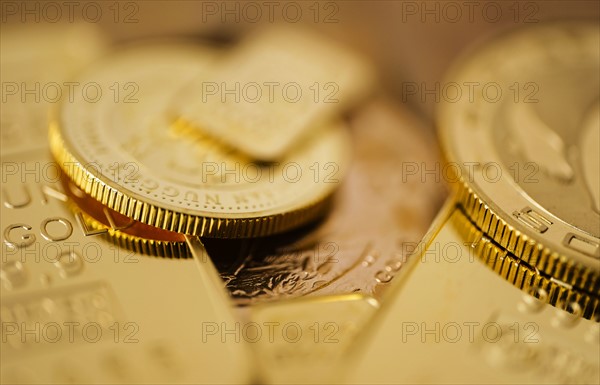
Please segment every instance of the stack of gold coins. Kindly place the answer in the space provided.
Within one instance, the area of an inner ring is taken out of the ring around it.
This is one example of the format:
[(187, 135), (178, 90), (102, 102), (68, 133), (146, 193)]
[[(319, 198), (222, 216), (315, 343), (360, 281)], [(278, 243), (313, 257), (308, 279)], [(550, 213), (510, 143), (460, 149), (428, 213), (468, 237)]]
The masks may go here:
[(600, 273), (598, 267), (600, 256), (599, 166), (598, 115), (599, 108), (598, 69), (599, 65), (597, 25), (573, 24), (539, 27), (507, 38), (470, 58), (449, 76), (449, 82), (460, 84), (479, 82), (486, 85), (486, 91), (442, 106), (438, 122), (448, 161), (455, 166), (458, 191), (457, 199), (472, 228), (469, 240), (475, 242), (477, 253), (489, 266), (514, 285), (543, 298), (546, 302), (588, 319), (597, 319), (600, 313)]
[(573, 23), (553, 23), (512, 31), (468, 54), (450, 71), (446, 83), (450, 89), (469, 92), (449, 94), (438, 110), (437, 123), (446, 160), (443, 170), (456, 192), (384, 300), (381, 311), (353, 350), (346, 374), (346, 383), (598, 383), (600, 379), (600, 308), (600, 277), (599, 154), (600, 35), (597, 24)]

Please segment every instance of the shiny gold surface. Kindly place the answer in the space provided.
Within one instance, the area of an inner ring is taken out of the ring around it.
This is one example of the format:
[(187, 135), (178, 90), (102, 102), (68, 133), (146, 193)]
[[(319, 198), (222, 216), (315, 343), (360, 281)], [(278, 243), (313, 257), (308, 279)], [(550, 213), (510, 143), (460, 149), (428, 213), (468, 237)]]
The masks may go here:
[[(356, 291), (379, 299), (424, 234), (444, 195), (443, 185), (435, 180), (405, 179), (398, 164), (416, 164), (431, 168), (439, 161), (436, 152), (428, 151), (430, 138), (423, 133), (416, 117), (404, 109), (393, 106), (389, 100), (381, 98), (370, 103), (357, 111), (349, 123), (350, 134), (354, 151), (354, 158), (345, 181), (334, 198), (331, 211), (323, 221), (281, 235), (244, 240), (227, 240), (205, 239), (205, 244), (237, 305), (249, 305), (308, 295), (315, 296), (347, 294)], [(69, 182), (65, 190), (76, 205), (81, 217), (90, 228), (104, 233), (121, 246), (145, 254), (169, 257), (187, 257), (189, 253), (181, 234), (153, 228), (128, 218), (102, 205)], [(389, 207), (374, 207), (372, 203), (381, 200), (388, 202)], [(411, 219), (402, 220), (400, 216)]]
[[(588, 168), (597, 168), (598, 143), (583, 146), (583, 136), (598, 132), (598, 125), (590, 122), (597, 121), (599, 89), (600, 37), (596, 24), (545, 24), (517, 32), (489, 44), (459, 65), (448, 77), (448, 82), (463, 84), (473, 81), (496, 84), (505, 93), (500, 97), (487, 98), (476, 92), (473, 100), (465, 97), (454, 103), (443, 103), (439, 111), (438, 126), (449, 162), (456, 167), (460, 202), (474, 223), (498, 244), (533, 267), (559, 280), (596, 296), (600, 295), (600, 214), (597, 209), (599, 197), (592, 187), (598, 184), (598, 173), (589, 173)], [(527, 84), (539, 90), (534, 97), (529, 98), (522, 94), (520, 98), (507, 91)]]
[(80, 224), (86, 228), (88, 232), (104, 235), (122, 247), (142, 254), (174, 258), (189, 257), (189, 250), (185, 243), (185, 238), (183, 234), (171, 232), (146, 225), (140, 222), (135, 221), (105, 206), (82, 191), (71, 181), (64, 177), (61, 180), (64, 193), (67, 197), (75, 216)]
[[(467, 383), (486, 384), (509, 383), (521, 384), (582, 383), (600, 383), (600, 365), (597, 358), (600, 354), (600, 324), (569, 313), (546, 304), (510, 285), (501, 277), (490, 269), (474, 254), (471, 243), (460, 235), (468, 218), (451, 202), (449, 209), (440, 214), (439, 222), (424, 241), (423, 246), (397, 278), (370, 327), (354, 347), (352, 360), (347, 363), (344, 383), (362, 384)], [(452, 248), (452, 254), (442, 251)]]
[[(225, 298), (218, 293), (224, 289), (203, 279), (192, 259), (153, 258), (122, 248), (81, 226), (67, 206), (67, 198), (58, 182), (36, 183), (34, 177), (22, 182), (19, 176), (10, 176), (2, 189), (1, 225), (3, 230), (1, 290), (2, 352), (0, 356), (2, 383), (146, 383), (150, 382), (211, 383), (239, 383), (250, 382), (249, 358), (242, 343), (223, 344), (220, 340), (203, 342), (202, 325), (217, 323), (235, 324), (231, 307), (226, 301), (215, 302), (214, 298)], [(2, 157), (2, 164), (17, 162), (33, 168), (35, 164), (49, 163), (47, 151), (35, 150)], [(19, 207), (7, 208), (6, 202), (19, 202)]]
[[(1, 151), (2, 177), (0, 220), (2, 232), (0, 283), (0, 311), (1, 329), (0, 380), (3, 384), (24, 383), (167, 383), (251, 383), (250, 357), (246, 343), (223, 343), (219, 340), (203, 341), (203, 330), (200, 326), (206, 324), (235, 324), (234, 316), (225, 291), (214, 282), (219, 279), (209, 258), (179, 260), (146, 257), (109, 242), (77, 221), (68, 206), (68, 197), (61, 185), (58, 165), (51, 161), (45, 135), (30, 135), (40, 128), (34, 123), (17, 131), (31, 138), (28, 147)], [(55, 29), (56, 34), (48, 31), (39, 43), (49, 51), (48, 60), (63, 64), (58, 72), (46, 76), (57, 82), (66, 77), (65, 68), (82, 66), (61, 53), (62, 44), (68, 44), (72, 29)], [(28, 69), (5, 62), (12, 54), (45, 56), (33, 46), (14, 47), (9, 51), (2, 45), (2, 80), (27, 79)], [(21, 107), (32, 114), (44, 115), (48, 104), (31, 102)], [(89, 39), (90, 58), (101, 54), (101, 46), (92, 46), (94, 39)], [(3, 119), (1, 128), (3, 137), (10, 132)], [(89, 34), (98, 33), (84, 29)]]
[(546, 302), (564, 310), (585, 318), (595, 320), (600, 320), (600, 298), (593, 293), (588, 293), (558, 281), (554, 277), (542, 273), (535, 267), (530, 266), (522, 260), (498, 245), (467, 218), (462, 215), (456, 215), (454, 221), (455, 225), (466, 244), (471, 246), (473, 253), (477, 256), (491, 268), (511, 283), (533, 296), (539, 297), (540, 301)]
[(240, 304), (253, 304), (277, 301), (288, 297), (333, 295), (359, 293), (379, 299), (425, 233), (440, 206), (445, 195), (444, 185), (434, 179), (406, 178), (403, 165), (416, 165), (433, 169), (439, 161), (437, 151), (430, 151), (431, 140), (415, 116), (405, 108), (395, 106), (387, 99), (381, 97), (356, 110), (349, 124), (354, 150), (354, 157), (345, 180), (336, 194), (327, 217), (314, 225), (276, 236), (237, 241), (206, 240), (206, 245), (236, 302)]
[[(275, 303), (258, 305), (251, 308), (250, 319), (259, 325), (271, 325), (278, 327), (271, 338), (258, 338), (254, 348), (260, 359), (258, 363), (261, 383), (270, 384), (312, 384), (339, 383), (341, 376), (345, 369), (346, 356), (355, 339), (368, 324), (380, 305), (374, 298), (358, 294), (347, 294), (315, 298), (304, 298), (280, 301)], [(278, 331), (285, 330), (284, 334)]]
[[(157, 2), (85, 2), (85, 8), (102, 7), (112, 43), (88, 23), (37, 25), (23, 21), (60, 4), (1, 2), (2, 72), (1, 156), (0, 383), (178, 383), (227, 384), (600, 383), (600, 262), (597, 257), (600, 117), (598, 98), (600, 86), (600, 31), (597, 24), (529, 22), (554, 14), (541, 2), (484, 2), (483, 9), (503, 12), (502, 23), (449, 22), (449, 11), (466, 6), (456, 2), (369, 2), (368, 9), (355, 6), (359, 2), (269, 2), (270, 11), (302, 9), (305, 21), (254, 22), (246, 29), (247, 12), (265, 5), (254, 2), (186, 2), (161, 9), (162, 20), (147, 30), (131, 20), (146, 20)], [(485, 42), (484, 48), (466, 54), (442, 84), (422, 84), (410, 77), (410, 67), (445, 67), (444, 60), (471, 36), (509, 27), (507, 21), (532, 25)], [(442, 103), (438, 121), (447, 162), (440, 162), (432, 127), (405, 104), (408, 90), (425, 105)], [(265, 82), (309, 88), (300, 100), (254, 100), (248, 91)], [(350, 43), (379, 64), (382, 95), (370, 95), (374, 71), (360, 54), (341, 48), (329, 36)], [(432, 49), (424, 37), (434, 30), (448, 32), (436, 46), (436, 63), (426, 63), (420, 51)], [(475, 91), (453, 100), (447, 86), (477, 83)], [(116, 43), (129, 28), (154, 39)], [(398, 31), (409, 31), (414, 49), (400, 50)], [(502, 98), (491, 102), (482, 87), (502, 89)], [(446, 192), (446, 181), (458, 188), (440, 211)], [(382, 63), (380, 47), (402, 60)], [(579, 9), (573, 0), (566, 7), (551, 1), (562, 10)], [(195, 28), (185, 30), (188, 17), (195, 17)], [(334, 86), (336, 103), (324, 99)], [(378, 42), (372, 37), (383, 32), (391, 37)], [(469, 3), (478, 19), (481, 4)], [(53, 98), (52, 91), (63, 90), (63, 98)], [(394, 34), (384, 23), (392, 19)]]
[[(47, 148), (47, 140), (39, 140), (47, 135), (48, 110), (53, 107), (58, 99), (54, 93), (47, 98), (39, 97), (41, 86), (50, 83), (61, 84), (69, 80), (73, 73), (80, 70), (102, 56), (109, 47), (109, 42), (94, 26), (84, 23), (75, 23), (70, 25), (33, 25), (23, 28), (19, 26), (3, 25), (0, 40), (1, 63), (0, 74), (3, 86), (2, 93), (2, 111), (0, 115), (1, 135), (0, 147), (3, 155), (38, 148)], [(87, 43), (82, 47), (78, 47), (75, 39), (84, 39)], [(23, 94), (26, 89), (33, 90), (28, 96)], [(36, 93), (36, 84), (40, 85)]]
[(373, 70), (362, 56), (349, 51), (313, 32), (297, 27), (271, 26), (247, 37), (229, 52), (220, 64), (210, 69), (206, 76), (195, 80), (174, 100), (173, 109), (185, 121), (257, 159), (265, 161), (279, 161), (304, 138), (325, 122), (366, 96), (373, 83)]
[(92, 104), (81, 98), (63, 105), (57, 122), (53, 123), (50, 130), (50, 145), (58, 163), (77, 186), (109, 208), (140, 222), (167, 230), (202, 236), (227, 238), (261, 236), (283, 231), (313, 220), (323, 213), (328, 198), (342, 180), (348, 161), (348, 137), (341, 123), (328, 123), (300, 144), (284, 159), (277, 163), (264, 165), (252, 162), (247, 158), (216, 145), (213, 141), (192, 133), (168, 115), (165, 106), (178, 88), (207, 69), (214, 54), (204, 48), (163, 46), (153, 46), (131, 50), (106, 62), (80, 79), (81, 83), (100, 83), (105, 89), (114, 83), (133, 82), (141, 89), (137, 103), (118, 103), (106, 98)]

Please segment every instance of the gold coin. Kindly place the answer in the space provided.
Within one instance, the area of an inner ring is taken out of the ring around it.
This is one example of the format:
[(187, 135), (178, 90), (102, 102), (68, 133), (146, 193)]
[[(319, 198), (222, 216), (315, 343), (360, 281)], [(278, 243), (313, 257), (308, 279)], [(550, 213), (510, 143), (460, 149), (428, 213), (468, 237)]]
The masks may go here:
[(600, 70), (599, 44), (600, 37), (597, 25), (567, 23), (538, 26), (512, 34), (488, 45), (464, 61), (449, 76), (446, 83), (474, 90), (459, 97), (449, 94), (439, 110), (437, 122), (447, 158), (458, 185), (458, 200), (471, 221), (497, 244), (534, 268), (566, 286), (573, 286), (595, 296), (600, 293), (599, 263), (600, 257), (600, 210), (598, 159), (598, 114)]
[(103, 205), (81, 190), (70, 180), (64, 177), (60, 179), (65, 194), (69, 199), (69, 205), (78, 221), (87, 234), (94, 234), (105, 235), (108, 240), (124, 248), (146, 255), (174, 258), (185, 258), (190, 257), (189, 249), (185, 243), (185, 235), (164, 230), (135, 221)]
[(136, 221), (165, 230), (199, 236), (227, 238), (262, 236), (287, 230), (315, 219), (323, 213), (331, 195), (341, 181), (349, 158), (349, 134), (342, 123), (332, 123), (322, 126), (311, 136), (304, 139), (284, 158), (277, 163), (258, 163), (222, 145), (177, 121), (166, 109), (179, 88), (205, 72), (214, 63), (215, 51), (190, 45), (171, 45), (167, 46), (146, 46), (129, 49), (108, 59), (82, 76), (78, 82), (98, 90), (64, 102), (50, 129), (50, 140), (52, 152), (59, 165), (80, 189), (109, 208)]

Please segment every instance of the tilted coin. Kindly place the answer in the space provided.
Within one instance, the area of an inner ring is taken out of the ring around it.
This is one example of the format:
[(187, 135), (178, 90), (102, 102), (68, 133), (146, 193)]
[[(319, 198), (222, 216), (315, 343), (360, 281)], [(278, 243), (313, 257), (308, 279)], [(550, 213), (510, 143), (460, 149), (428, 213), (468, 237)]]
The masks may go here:
[(448, 78), (449, 83), (489, 85), (495, 92), (479, 92), (442, 104), (437, 121), (447, 157), (458, 175), (458, 198), (466, 214), (492, 240), (535, 270), (568, 287), (572, 286), (597, 297), (600, 293), (600, 231), (598, 154), (599, 150), (598, 133), (600, 129), (598, 114), (600, 74), (599, 33), (597, 25), (568, 23), (540, 26), (514, 33), (486, 46), (459, 66)]
[(131, 48), (99, 64), (81, 77), (80, 82), (97, 85), (102, 90), (120, 87), (130, 93), (117, 100), (112, 93), (91, 101), (83, 97), (64, 102), (50, 130), (51, 149), (57, 162), (78, 187), (106, 206), (134, 220), (165, 230), (198, 236), (234, 238), (266, 235), (290, 229), (315, 219), (322, 214), (345, 171), (349, 155), (349, 136), (341, 123), (331, 123), (322, 126), (311, 136), (298, 143), (295, 149), (277, 163), (258, 163), (219, 144), (174, 119), (164, 109), (176, 90), (192, 78), (196, 78), (209, 68), (215, 56), (214, 51), (189, 45), (150, 46)]

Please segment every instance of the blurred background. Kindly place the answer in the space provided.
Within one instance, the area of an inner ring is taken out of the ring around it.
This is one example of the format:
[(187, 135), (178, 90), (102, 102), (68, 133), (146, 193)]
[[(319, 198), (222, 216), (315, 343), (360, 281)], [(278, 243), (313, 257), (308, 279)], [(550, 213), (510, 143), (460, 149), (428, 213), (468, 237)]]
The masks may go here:
[[(181, 36), (216, 39), (225, 43), (234, 42), (250, 30), (266, 24), (283, 23), (305, 25), (346, 44), (365, 54), (376, 64), (383, 89), (431, 122), (435, 98), (425, 92), (429, 89), (433, 89), (453, 60), (470, 44), (505, 30), (538, 23), (569, 19), (587, 19), (598, 22), (600, 18), (600, 2), (595, 0), (563, 0), (525, 1), (511, 0), (454, 1), (407, 1), (403, 0), (345, 1), (194, 1), (170, 1), (162, 0), (128, 1), (3, 1), (1, 8), (1, 28), (11, 28), (16, 25), (45, 23), (52, 24), (81, 20), (99, 26), (114, 43), (121, 43), (136, 39)], [(407, 92), (414, 88), (409, 83), (418, 85), (419, 92)]]

